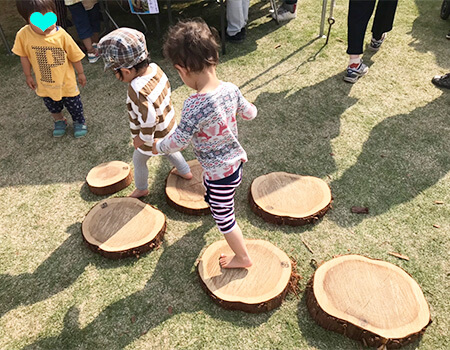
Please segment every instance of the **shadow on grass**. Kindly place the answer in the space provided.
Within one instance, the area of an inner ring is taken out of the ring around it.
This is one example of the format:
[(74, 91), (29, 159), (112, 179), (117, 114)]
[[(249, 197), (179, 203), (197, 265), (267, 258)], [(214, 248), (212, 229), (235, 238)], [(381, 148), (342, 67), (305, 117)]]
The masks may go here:
[[(368, 217), (372, 217), (387, 212), (392, 208), (413, 199), (422, 192), (436, 183), (450, 171), (450, 144), (448, 136), (450, 129), (450, 121), (448, 117), (448, 107), (450, 103), (450, 95), (444, 93), (438, 98), (426, 105), (418, 108), (409, 113), (393, 116), (385, 119), (373, 128), (368, 139), (365, 143), (356, 163), (352, 166), (338, 179), (331, 183), (332, 192), (335, 199), (331, 218), (344, 227), (356, 225)], [(369, 208), (370, 215), (353, 214), (347, 221), (351, 206), (361, 206)]]
[[(201, 250), (205, 244), (204, 235), (213, 225), (212, 220), (204, 220), (201, 226), (192, 230), (170, 246), (163, 244), (164, 250), (156, 266), (151, 278), (143, 289), (110, 305), (105, 309), (90, 323), (85, 327), (81, 329), (78, 324), (78, 308), (74, 306), (68, 310), (64, 319), (64, 328), (58, 336), (38, 340), (26, 348), (70, 349), (79, 347), (94, 348), (116, 349), (123, 348), (165, 321), (178, 314), (203, 311), (222, 319), (239, 325), (243, 327), (251, 327), (264, 322), (270, 317), (271, 313), (263, 315), (239, 317), (239, 312), (224, 311), (216, 312), (219, 307), (214, 305), (207, 295), (201, 289), (198, 280), (197, 274), (192, 268)], [(97, 332), (104, 332), (100, 338)], [(210, 305), (205, 311), (204, 304)]]
[[(449, 49), (448, 41), (445, 37), (450, 27), (450, 20), (445, 21), (440, 18), (440, 11), (442, 0), (428, 1), (430, 0), (415, 0), (415, 3), (419, 12), (419, 16), (414, 20), (410, 33), (415, 40), (410, 45), (420, 52), (427, 54), (431, 51), (436, 58), (438, 65), (445, 69), (450, 70)], [(430, 81), (433, 76), (438, 72), (430, 72)]]
[[(323, 178), (336, 170), (331, 143), (340, 133), (340, 116), (349, 108), (356, 103), (357, 99), (349, 96), (352, 85), (342, 83), (342, 73), (339, 73), (311, 86), (306, 87), (293, 93), (289, 90), (279, 93), (261, 93), (255, 102), (255, 106), (264, 105), (264, 109), (259, 110), (258, 121), (252, 124), (251, 128), (242, 129), (242, 138), (254, 140), (248, 149), (249, 159), (268, 159), (262, 164), (249, 164), (252, 168), (251, 172), (253, 178), (272, 171), (283, 171), (297, 173), (300, 167), (302, 175), (310, 175)], [(271, 140), (275, 140), (272, 146), (268, 145), (269, 134)]]
[(32, 273), (26, 273), (15, 276), (7, 274), (0, 275), (0, 317), (9, 311), (21, 305), (30, 305), (48, 298), (58, 293), (71, 285), (83, 272), (89, 262), (79, 243), (80, 239), (78, 235), (81, 223), (77, 223), (69, 227), (67, 231), (70, 235), (50, 256)]

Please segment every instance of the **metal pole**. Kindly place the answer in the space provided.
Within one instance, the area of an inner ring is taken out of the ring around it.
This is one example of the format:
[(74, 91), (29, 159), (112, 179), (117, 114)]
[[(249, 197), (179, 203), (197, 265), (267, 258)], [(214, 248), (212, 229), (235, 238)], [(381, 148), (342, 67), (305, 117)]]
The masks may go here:
[(3, 30), (1, 26), (1, 23), (0, 25), (0, 34), (4, 43), (5, 46), (9, 55), (12, 55), (12, 53), (8, 43), (4, 34)]
[(325, 21), (327, 5), (328, 0), (323, 0), (322, 8), (321, 21), (320, 28), (319, 37), (324, 37), (324, 31)]

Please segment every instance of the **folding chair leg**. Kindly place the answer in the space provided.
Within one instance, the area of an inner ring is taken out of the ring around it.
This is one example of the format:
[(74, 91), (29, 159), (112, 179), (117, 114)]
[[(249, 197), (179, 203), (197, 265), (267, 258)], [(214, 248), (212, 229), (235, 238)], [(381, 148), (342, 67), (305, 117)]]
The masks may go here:
[(4, 43), (5, 46), (7, 50), (7, 53), (10, 55), (12, 55), (12, 53), (8, 43), (4, 34), (3, 28), (2, 28), (0, 24), (0, 34)]
[(221, 38), (221, 42), (222, 54), (224, 55), (226, 52), (226, 39), (225, 32), (226, 34), (225, 21), (225, 13), (226, 15), (225, 8), (225, 4), (224, 0), (219, 0), (220, 12), (220, 22), (221, 30), (220, 28)]
[(274, 15), (275, 13), (275, 20), (277, 24), (279, 24), (278, 15), (278, 10), (276, 2), (276, 0), (270, 0), (271, 10), (272, 8)]

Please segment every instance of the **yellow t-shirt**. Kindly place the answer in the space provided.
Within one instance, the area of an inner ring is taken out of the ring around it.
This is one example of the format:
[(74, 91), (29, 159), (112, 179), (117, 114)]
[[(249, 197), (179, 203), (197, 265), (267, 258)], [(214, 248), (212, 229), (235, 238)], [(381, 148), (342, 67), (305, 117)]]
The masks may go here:
[(36, 92), (38, 96), (51, 98), (55, 101), (59, 101), (64, 97), (72, 97), (76, 96), (80, 93), (78, 88), (74, 69), (72, 63), (80, 61), (85, 55), (67, 32), (62, 27), (57, 27), (58, 30), (52, 34), (46, 35), (41, 35), (33, 31), (29, 24), (20, 29), (16, 36), (15, 42), (12, 51), (19, 56), (28, 58), (31, 64), (36, 78), (37, 86)]

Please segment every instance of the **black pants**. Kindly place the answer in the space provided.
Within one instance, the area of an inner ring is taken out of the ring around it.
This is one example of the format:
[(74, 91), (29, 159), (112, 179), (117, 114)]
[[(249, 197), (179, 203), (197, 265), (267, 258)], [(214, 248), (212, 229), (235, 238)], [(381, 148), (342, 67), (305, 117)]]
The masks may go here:
[[(375, 6), (376, 0), (349, 0), (348, 23), (348, 43), (347, 54), (353, 54), (358, 55), (363, 53), (363, 44), (365, 34), (369, 20), (373, 13)], [(383, 33), (390, 31), (392, 28), (398, 0), (378, 0), (377, 6), (372, 28), (372, 34), (375, 39), (380, 39)]]

